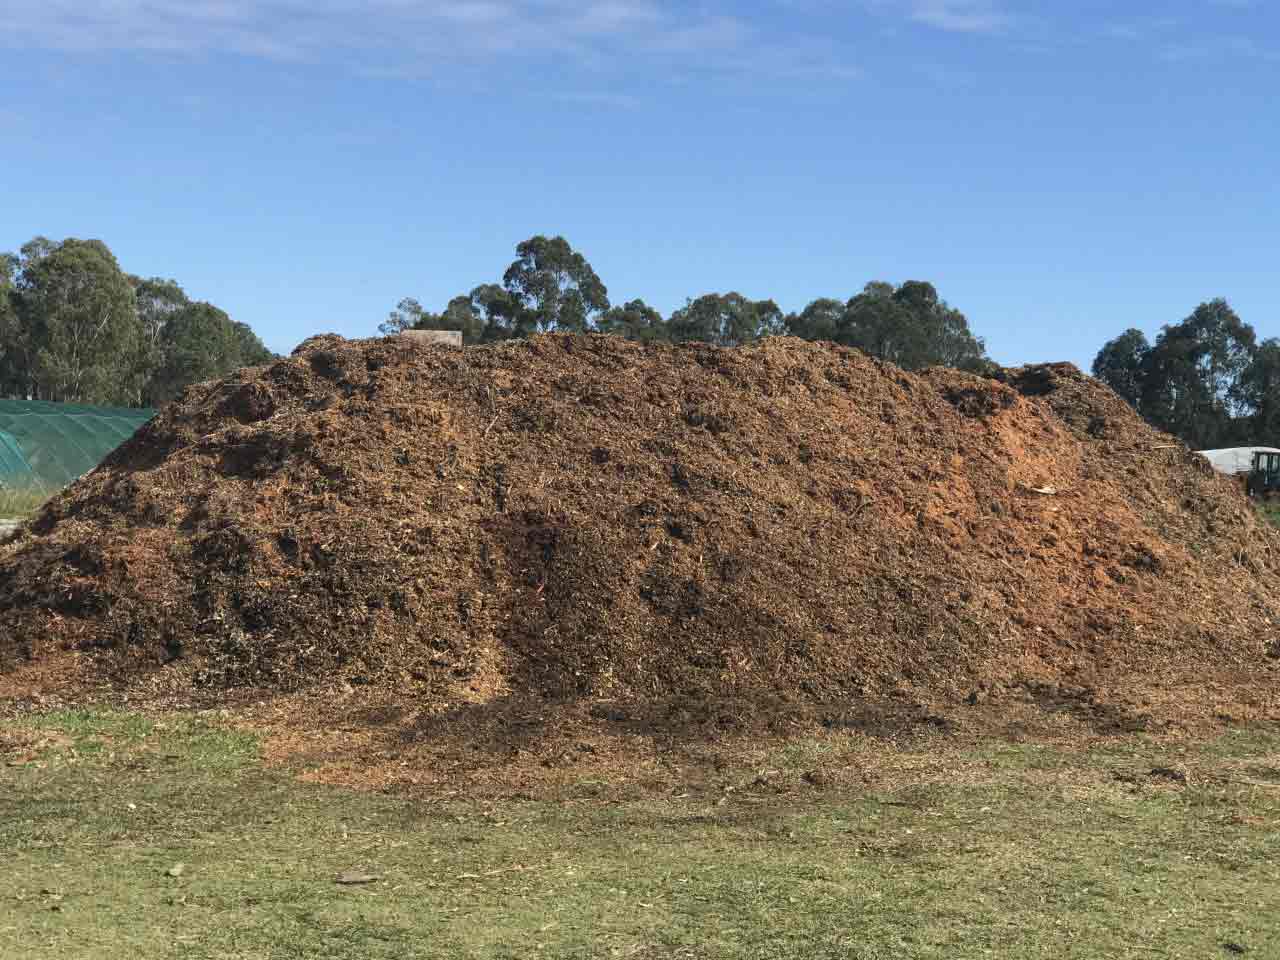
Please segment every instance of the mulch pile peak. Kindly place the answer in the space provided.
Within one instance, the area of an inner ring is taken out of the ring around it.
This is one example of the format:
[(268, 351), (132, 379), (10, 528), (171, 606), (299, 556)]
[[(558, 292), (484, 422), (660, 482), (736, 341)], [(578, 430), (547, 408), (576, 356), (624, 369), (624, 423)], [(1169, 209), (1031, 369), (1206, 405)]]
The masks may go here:
[(917, 695), (962, 700), (1004, 685), (1053, 683), (1079, 690), (1183, 683), (1206, 672), (1255, 678), (1274, 665), (1280, 609), (1280, 533), (1259, 519), (1238, 487), (1174, 440), (1147, 427), (1120, 398), (1067, 363), (1018, 367), (988, 379), (941, 369), (912, 375), (848, 349), (782, 338), (739, 349), (636, 344), (612, 338), (555, 336), (463, 350), (424, 346), (396, 338), (352, 341), (329, 335), (308, 340), (290, 357), (189, 389), (97, 469), (54, 499), (0, 555), (0, 673), (72, 655), (92, 676), (131, 691), (300, 690), (331, 683), (408, 691), (422, 705), (496, 702), (501, 699), (849, 703), (867, 698)]

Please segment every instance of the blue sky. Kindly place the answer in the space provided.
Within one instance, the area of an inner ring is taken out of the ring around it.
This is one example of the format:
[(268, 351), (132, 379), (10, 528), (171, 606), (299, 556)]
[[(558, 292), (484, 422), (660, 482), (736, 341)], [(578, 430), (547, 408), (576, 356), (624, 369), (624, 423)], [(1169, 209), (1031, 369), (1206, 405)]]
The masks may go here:
[(283, 353), (316, 331), (367, 336), (404, 295), (435, 308), (479, 283), (499, 280), (517, 242), (535, 233), (562, 234), (594, 264), (615, 303), (640, 296), (666, 313), (700, 293), (734, 290), (797, 310), (816, 296), (848, 297), (870, 280), (930, 279), (1004, 363), (1068, 359), (1086, 366), (1102, 342), (1132, 325), (1153, 333), (1213, 296), (1225, 296), (1262, 337), (1280, 335), (1280, 5), (1266, 0), (1172, 0), (1163, 3), (1033, 2), (1026, 0), (761, 0), (737, 4), (609, 0), (0, 0), (0, 249), (14, 249), (35, 234), (103, 238), (129, 272), (177, 278), (192, 296), (217, 303)]

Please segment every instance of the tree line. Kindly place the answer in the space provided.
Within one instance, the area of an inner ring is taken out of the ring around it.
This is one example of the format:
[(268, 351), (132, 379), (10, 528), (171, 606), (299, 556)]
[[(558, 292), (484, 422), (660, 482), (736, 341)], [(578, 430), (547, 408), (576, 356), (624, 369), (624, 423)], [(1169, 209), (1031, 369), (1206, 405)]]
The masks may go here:
[(875, 281), (847, 300), (819, 298), (798, 312), (784, 313), (772, 299), (753, 300), (736, 292), (709, 293), (690, 299), (667, 317), (641, 299), (611, 305), (606, 287), (588, 261), (563, 238), (538, 235), (516, 245), (516, 256), (499, 283), (486, 283), (451, 299), (439, 313), (430, 311), (414, 298), (403, 299), (378, 329), (386, 335), (409, 329), (458, 330), (466, 343), (485, 343), (549, 332), (600, 332), (639, 341), (704, 342), (731, 347), (779, 334), (849, 345), (910, 370), (938, 364), (977, 372), (992, 368), (983, 340), (973, 335), (964, 315), (941, 299), (932, 284), (913, 280), (897, 286)]
[(1164, 326), (1152, 344), (1140, 330), (1130, 329), (1103, 345), (1092, 364), (1092, 374), (1127, 400), (1147, 421), (1198, 449), (1280, 444), (1280, 339), (1270, 338), (1260, 342), (1253, 327), (1241, 319), (1223, 298), (1201, 303), (1185, 320)]
[(125, 273), (105, 242), (72, 238), (57, 242), (37, 236), (15, 253), (0, 254), (0, 397), (118, 406), (156, 406), (172, 399), (188, 384), (222, 376), (238, 368), (265, 362), (274, 356), (252, 330), (210, 303), (191, 300), (175, 279), (144, 278)]
[[(186, 386), (273, 358), (255, 332), (210, 303), (192, 300), (175, 280), (127, 274), (103, 241), (35, 237), (14, 254), (0, 254), (0, 397), (125, 406), (156, 406), (171, 400)], [(817, 298), (798, 312), (783, 312), (773, 299), (754, 300), (735, 292), (702, 294), (665, 317), (640, 298), (612, 305), (606, 287), (588, 261), (563, 238), (538, 235), (522, 242), (500, 282), (481, 284), (432, 313), (411, 297), (402, 300), (379, 328), (385, 334), (411, 328), (460, 330), (468, 343), (492, 342), (549, 332), (602, 332), (640, 341), (705, 342), (731, 347), (779, 334), (835, 342), (909, 369), (940, 365), (984, 373), (994, 369), (981, 338), (974, 335), (964, 314), (947, 304), (927, 281), (871, 282), (849, 299)], [(1222, 298), (1202, 303), (1184, 320), (1164, 326), (1152, 344), (1140, 330), (1129, 329), (1103, 346), (1092, 364), (1093, 375), (1114, 389), (1148, 421), (1197, 448), (1280, 443), (1280, 338), (1261, 340)]]
[[(941, 365), (986, 374), (994, 369), (982, 339), (974, 335), (964, 314), (943, 301), (931, 283), (910, 280), (897, 286), (876, 280), (848, 299), (818, 298), (798, 312), (784, 313), (773, 300), (752, 300), (738, 293), (710, 293), (690, 299), (667, 318), (640, 298), (613, 306), (606, 287), (588, 261), (563, 238), (537, 235), (517, 245), (515, 258), (498, 283), (483, 284), (450, 300), (440, 312), (429, 311), (413, 298), (403, 299), (378, 329), (388, 334), (412, 328), (459, 330), (467, 343), (484, 343), (555, 331), (608, 333), (634, 340), (675, 342), (702, 341), (730, 347), (780, 334), (847, 345), (910, 370)], [(1280, 338), (1259, 342), (1254, 329), (1239, 318), (1224, 299), (1203, 302), (1185, 321), (1164, 326), (1153, 345), (1135, 328), (1105, 344), (1093, 362), (1092, 373), (1133, 405), (1150, 423), (1197, 448), (1280, 443)]]

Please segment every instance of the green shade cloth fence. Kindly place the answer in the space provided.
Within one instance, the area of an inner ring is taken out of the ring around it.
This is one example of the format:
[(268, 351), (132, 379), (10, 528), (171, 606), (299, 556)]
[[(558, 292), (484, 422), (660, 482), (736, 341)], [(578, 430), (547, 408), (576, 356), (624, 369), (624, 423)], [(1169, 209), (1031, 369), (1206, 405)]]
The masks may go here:
[[(19, 478), (51, 490), (65, 486), (96, 467), (108, 454), (130, 437), (155, 414), (155, 410), (143, 409), (94, 407), (41, 401), (0, 400), (0, 485), (17, 486)], [(15, 452), (18, 460), (10, 468), (10, 460)]]
[(0, 488), (28, 488), (39, 485), (30, 465), (25, 458), (15, 437), (5, 432), (0, 432)]

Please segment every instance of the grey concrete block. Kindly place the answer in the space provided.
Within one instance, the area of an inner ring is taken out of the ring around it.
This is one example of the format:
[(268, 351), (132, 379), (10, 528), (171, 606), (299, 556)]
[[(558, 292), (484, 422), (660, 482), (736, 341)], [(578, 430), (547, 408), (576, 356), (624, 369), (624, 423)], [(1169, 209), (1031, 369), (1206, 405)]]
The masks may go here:
[(400, 336), (425, 344), (438, 344), (453, 347), (462, 347), (462, 331), (432, 330), (407, 330), (402, 332)]

